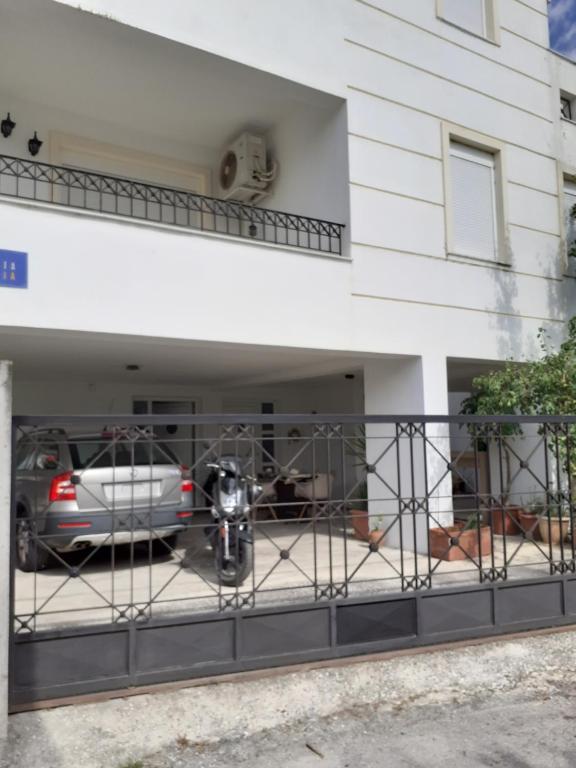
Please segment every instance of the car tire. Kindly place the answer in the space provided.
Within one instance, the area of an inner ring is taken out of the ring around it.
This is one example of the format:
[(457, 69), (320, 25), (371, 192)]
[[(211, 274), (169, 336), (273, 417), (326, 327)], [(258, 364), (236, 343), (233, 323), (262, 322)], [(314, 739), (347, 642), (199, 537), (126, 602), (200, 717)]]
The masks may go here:
[(37, 542), (35, 543), (31, 525), (29, 520), (25, 518), (19, 518), (16, 523), (16, 554), (17, 564), (20, 570), (24, 572), (35, 572), (40, 571), (46, 568), (50, 559), (50, 552)]

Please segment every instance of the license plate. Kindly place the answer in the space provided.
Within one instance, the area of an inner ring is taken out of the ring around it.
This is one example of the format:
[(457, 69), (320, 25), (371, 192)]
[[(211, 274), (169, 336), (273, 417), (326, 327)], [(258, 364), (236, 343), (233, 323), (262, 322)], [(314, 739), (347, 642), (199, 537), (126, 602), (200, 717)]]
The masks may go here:
[(162, 483), (159, 479), (158, 481), (149, 481), (130, 483), (104, 484), (104, 492), (107, 500), (114, 501), (123, 501), (140, 500), (159, 496), (161, 493), (161, 487)]

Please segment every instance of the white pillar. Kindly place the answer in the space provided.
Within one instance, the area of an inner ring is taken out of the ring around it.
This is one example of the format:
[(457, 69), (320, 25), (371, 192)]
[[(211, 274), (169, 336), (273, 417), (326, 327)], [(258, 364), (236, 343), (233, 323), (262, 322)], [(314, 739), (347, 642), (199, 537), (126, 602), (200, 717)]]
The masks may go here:
[(12, 406), (12, 376), (11, 363), (0, 361), (0, 742), (6, 738), (8, 721), (8, 683), (9, 661), (10, 618), (10, 553), (11, 531), (11, 428)]
[[(419, 432), (410, 435), (407, 431), (397, 437), (395, 424), (366, 426), (367, 462), (375, 471), (368, 475), (369, 514), (372, 519), (382, 516), (387, 545), (424, 553), (428, 551), (428, 527), (451, 524), (453, 520), (451, 474), (447, 467), (450, 457), (449, 426), (442, 424), (424, 424), (425, 436)], [(397, 416), (416, 416), (429, 415), (447, 415), (449, 410), (446, 359), (441, 356), (427, 356), (419, 358), (393, 359), (368, 362), (364, 368), (365, 414)], [(427, 501), (430, 519), (421, 507), (406, 507), (412, 500)], [(397, 521), (401, 513), (402, 527)]]

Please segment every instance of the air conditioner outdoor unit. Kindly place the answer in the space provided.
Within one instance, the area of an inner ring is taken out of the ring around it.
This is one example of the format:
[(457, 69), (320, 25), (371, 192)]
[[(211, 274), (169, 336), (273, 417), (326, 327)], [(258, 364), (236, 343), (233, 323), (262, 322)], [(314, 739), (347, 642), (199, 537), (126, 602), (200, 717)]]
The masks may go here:
[(267, 191), (276, 176), (276, 168), (274, 163), (270, 169), (267, 160), (266, 142), (263, 137), (245, 132), (225, 150), (220, 164), (219, 177), (220, 195), (222, 199), (250, 203), (255, 203), (267, 196)]

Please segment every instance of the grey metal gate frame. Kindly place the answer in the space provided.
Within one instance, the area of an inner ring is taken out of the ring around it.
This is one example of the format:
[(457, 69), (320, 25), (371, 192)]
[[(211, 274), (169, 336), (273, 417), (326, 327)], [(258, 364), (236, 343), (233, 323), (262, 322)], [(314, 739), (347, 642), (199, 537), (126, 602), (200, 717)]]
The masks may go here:
[[(79, 605), (60, 611), (66, 620), (56, 627), (41, 623), (49, 616), (45, 608), (53, 596), (26, 593), (26, 612), (21, 611), (16, 562), (19, 476), (13, 468), (13, 556), (11, 663), (11, 706), (18, 709), (36, 701), (221, 674), (482, 637), (576, 622), (575, 510), (571, 473), (576, 417), (460, 417), (313, 415), (199, 415), (170, 417), (170, 424), (193, 424), (206, 430), (210, 451), (243, 450), (256, 475), (264, 451), (258, 428), (273, 422), (277, 451), (265, 461), (276, 465), (274, 484), (307, 456), (310, 477), (337, 476), (339, 487), (326, 494), (300, 499), (302, 509), (294, 514), (295, 501), (256, 501), (255, 510), (273, 509), (274, 520), (254, 518), (254, 532), (273, 555), (269, 572), (231, 590), (210, 587), (213, 606), (204, 609), (205, 592), (196, 607), (163, 614), (159, 593), (151, 592), (149, 601), (109, 602), (112, 619), (83, 621)], [(103, 453), (118, 444), (157, 446), (152, 427), (166, 423), (166, 417), (103, 416), (83, 417), (14, 417), (14, 449), (19, 437), (34, 441), (37, 451), (47, 433), (69, 443), (79, 429), (106, 428), (99, 435)], [(375, 542), (358, 545), (350, 539), (351, 510), (360, 502), (359, 484), (369, 482), (369, 514), (380, 503), (382, 538), (399, 535), (398, 562)], [(470, 485), (467, 532), (480, 543), (473, 553), (464, 542), (464, 528), (449, 527), (434, 506), (442, 498), (442, 484), (455, 478)], [(512, 517), (514, 487), (523, 477), (540, 500), (539, 515), (531, 530)], [(96, 588), (82, 572), (91, 556), (72, 564), (56, 551), (63, 588), (77, 578)], [(40, 505), (30, 516), (35, 547), (52, 547), (41, 522), (52, 512), (49, 505)], [(270, 573), (290, 560), (302, 582), (269, 588)], [(432, 557), (429, 528), (446, 534), (446, 552)], [(479, 486), (481, 455), (487, 453), (491, 476), (486, 489)], [(545, 540), (559, 521), (566, 521), (566, 534), (559, 543)], [(168, 549), (176, 566), (172, 580), (187, 572), (177, 550)], [(312, 559), (309, 563), (296, 548), (309, 541)], [(194, 584), (206, 582), (204, 572), (192, 565)], [(461, 571), (447, 559), (450, 551), (461, 557)], [(422, 522), (427, 527), (425, 553), (419, 540)], [(132, 549), (126, 571), (133, 577), (135, 563)], [(459, 451), (450, 450), (450, 426), (453, 442), (466, 443)], [(105, 575), (115, 581), (114, 556)], [(506, 484), (504, 475), (511, 459), (512, 483)], [(207, 450), (190, 470), (199, 472)], [(188, 605), (191, 592), (174, 602)], [(295, 517), (275, 519), (288, 509)], [(76, 471), (81, 486), (86, 467)], [(526, 549), (535, 560), (519, 559)], [(35, 573), (23, 586), (43, 578)], [(141, 568), (155, 567), (151, 557)], [(361, 574), (369, 566), (378, 573)], [(107, 512), (115, 520), (115, 507)]]

